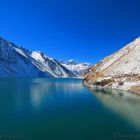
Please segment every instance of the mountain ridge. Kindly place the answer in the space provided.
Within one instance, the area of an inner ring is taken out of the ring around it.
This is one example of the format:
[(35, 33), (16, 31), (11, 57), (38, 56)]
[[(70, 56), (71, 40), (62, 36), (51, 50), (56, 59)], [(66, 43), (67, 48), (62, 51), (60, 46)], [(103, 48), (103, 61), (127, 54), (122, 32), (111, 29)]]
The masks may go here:
[[(0, 77), (62, 77), (76, 77), (76, 75), (74, 74), (59, 63), (57, 60), (47, 56), (43, 53), (39, 51), (30, 51), (22, 47), (20, 47), (15, 44), (0, 37)], [(36, 55), (40, 55), (40, 60), (38, 59), (37, 58), (34, 54), (33, 56), (32, 54), (36, 53)], [(42, 62), (40, 61), (42, 59)]]
[(85, 77), (84, 84), (90, 87), (102, 87), (107, 88), (120, 89), (138, 93), (140, 93), (139, 89), (140, 83), (140, 64), (139, 66), (140, 60), (140, 37), (139, 37), (121, 49), (114, 53), (106, 57), (98, 63), (93, 66), (90, 71)]
[(73, 72), (74, 74), (80, 76), (84, 76), (82, 75), (89, 72), (89, 70), (93, 64), (86, 62), (80, 62), (73, 59), (66, 61), (60, 61), (61, 64), (69, 70)]

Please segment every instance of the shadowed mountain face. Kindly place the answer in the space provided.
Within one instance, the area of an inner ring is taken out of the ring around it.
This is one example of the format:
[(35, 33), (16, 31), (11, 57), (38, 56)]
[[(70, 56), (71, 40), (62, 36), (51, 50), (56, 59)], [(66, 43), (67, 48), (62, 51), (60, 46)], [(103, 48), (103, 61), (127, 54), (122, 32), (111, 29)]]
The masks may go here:
[(0, 77), (75, 77), (76, 75), (71, 71), (66, 68), (62, 65), (56, 60), (47, 56), (41, 52), (37, 51), (30, 51), (25, 49), (5, 40), (2, 38), (0, 38)]
[(140, 89), (139, 87), (140, 85), (140, 64), (139, 66), (140, 60), (140, 38), (137, 38), (137, 39), (130, 43), (120, 50), (113, 54), (107, 57), (101, 61), (97, 64), (92, 67), (90, 73), (87, 74), (85, 79), (84, 84), (91, 87), (97, 86), (100, 87), (115, 88), (132, 91), (133, 92), (139, 93)]

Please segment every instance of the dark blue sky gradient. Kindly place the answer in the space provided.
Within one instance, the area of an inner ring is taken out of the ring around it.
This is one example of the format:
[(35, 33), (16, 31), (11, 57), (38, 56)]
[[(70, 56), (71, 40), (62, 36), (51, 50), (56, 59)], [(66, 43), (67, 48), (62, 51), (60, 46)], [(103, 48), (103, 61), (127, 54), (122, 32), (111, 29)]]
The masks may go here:
[(57, 59), (67, 60), (70, 59), (76, 59), (80, 61), (87, 61), (95, 63), (106, 56), (119, 49), (140, 35), (140, 0), (0, 0), (0, 36), (5, 38), (16, 43), (16, 44), (32, 50), (39, 50), (44, 52), (48, 55), (56, 58)]

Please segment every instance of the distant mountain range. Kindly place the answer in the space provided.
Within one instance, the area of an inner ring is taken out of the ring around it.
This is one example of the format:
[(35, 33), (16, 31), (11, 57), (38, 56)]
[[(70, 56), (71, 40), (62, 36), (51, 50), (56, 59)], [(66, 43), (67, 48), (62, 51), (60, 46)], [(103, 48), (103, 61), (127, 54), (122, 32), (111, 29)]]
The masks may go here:
[(79, 76), (81, 76), (83, 74), (88, 73), (90, 68), (91, 68), (92, 64), (88, 63), (82, 63), (75, 60), (70, 60), (66, 61), (60, 61), (61, 64), (76, 75)]
[(86, 75), (86, 77), (84, 81), (84, 84), (91, 87), (102, 87), (114, 89), (120, 89), (129, 91), (137, 93), (140, 93), (140, 37), (138, 38), (115, 53), (109, 56), (102, 60), (91, 68), (90, 72)]
[[(79, 69), (77, 69), (78, 72), (72, 70), (67, 67), (62, 63), (53, 58), (49, 57), (43, 53), (39, 51), (30, 51), (22, 47), (20, 47), (0, 37), (0, 77), (75, 77), (79, 76), (79, 72), (80, 66), (79, 64)], [(81, 64), (81, 68), (82, 70), (82, 66)]]

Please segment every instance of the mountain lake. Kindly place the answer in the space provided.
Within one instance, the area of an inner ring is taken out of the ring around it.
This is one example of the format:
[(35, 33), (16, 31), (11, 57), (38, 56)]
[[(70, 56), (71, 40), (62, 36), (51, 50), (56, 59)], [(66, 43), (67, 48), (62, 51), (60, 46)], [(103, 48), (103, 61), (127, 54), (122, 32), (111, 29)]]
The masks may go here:
[(69, 78), (60, 79), (58, 78), (51, 79), (41, 78), (21, 78), (11, 79), (6, 78), (4, 79), (0, 79), (0, 140), (113, 140), (113, 139), (117, 140), (140, 139), (140, 96), (130, 93), (122, 91), (116, 90), (90, 89), (84, 86), (81, 79)]

